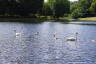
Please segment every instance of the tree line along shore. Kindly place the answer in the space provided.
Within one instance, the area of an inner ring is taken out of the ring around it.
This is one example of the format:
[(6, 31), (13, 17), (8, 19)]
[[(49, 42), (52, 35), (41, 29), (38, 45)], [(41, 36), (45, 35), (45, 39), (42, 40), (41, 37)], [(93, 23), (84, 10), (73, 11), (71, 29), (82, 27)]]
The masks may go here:
[(61, 20), (68, 21), (66, 20), (70, 21), (71, 20), (72, 22), (73, 18), (75, 20), (82, 20), (86, 21), (84, 20), (89, 21), (89, 20), (92, 21), (96, 21), (96, 0), (80, 0), (73, 2), (72, 2), (68, 0), (45, 0), (47, 1), (43, 0), (1, 0), (0, 3), (0, 19), (2, 20), (6, 19), (4, 20), (35, 20), (33, 19), (42, 20)]

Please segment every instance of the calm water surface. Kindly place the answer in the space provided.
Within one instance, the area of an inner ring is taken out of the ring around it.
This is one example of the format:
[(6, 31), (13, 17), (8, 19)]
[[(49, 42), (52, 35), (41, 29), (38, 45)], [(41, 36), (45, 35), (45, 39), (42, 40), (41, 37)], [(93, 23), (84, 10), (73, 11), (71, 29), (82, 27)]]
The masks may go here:
[[(27, 23), (9, 22), (0, 22), (0, 64), (96, 64), (96, 43), (94, 42), (92, 42), (92, 40), (96, 40), (96, 22), (72, 22), (68, 23), (60, 22), (50, 22), (34, 23), (33, 24)], [(65, 40), (69, 37), (75, 37), (75, 33), (77, 32), (79, 33), (77, 37), (78, 37), (78, 41), (76, 42), (69, 42)], [(18, 37), (14, 31), (15, 29), (17, 33), (19, 33)], [(54, 36), (55, 33), (55, 38)]]

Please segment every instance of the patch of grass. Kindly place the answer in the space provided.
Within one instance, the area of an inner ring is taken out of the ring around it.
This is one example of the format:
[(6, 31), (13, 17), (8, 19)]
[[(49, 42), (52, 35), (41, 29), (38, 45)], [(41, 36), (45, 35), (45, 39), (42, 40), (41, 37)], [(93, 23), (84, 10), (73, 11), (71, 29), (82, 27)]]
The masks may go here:
[(86, 18), (79, 18), (80, 21), (96, 21), (96, 17), (88, 17)]

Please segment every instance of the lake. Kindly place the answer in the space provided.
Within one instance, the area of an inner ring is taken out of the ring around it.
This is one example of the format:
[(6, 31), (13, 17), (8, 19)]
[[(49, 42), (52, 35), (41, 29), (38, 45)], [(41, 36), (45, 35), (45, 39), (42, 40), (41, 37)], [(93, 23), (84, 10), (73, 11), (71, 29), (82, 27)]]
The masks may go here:
[[(10, 22), (0, 22), (0, 64), (96, 64), (96, 42), (92, 42), (92, 40), (96, 40), (96, 22), (50, 22), (32, 23), (28, 23)], [(72, 37), (76, 37), (76, 32), (78, 32), (77, 39), (77, 41), (66, 41), (67, 38)], [(18, 35), (15, 34), (18, 33)]]

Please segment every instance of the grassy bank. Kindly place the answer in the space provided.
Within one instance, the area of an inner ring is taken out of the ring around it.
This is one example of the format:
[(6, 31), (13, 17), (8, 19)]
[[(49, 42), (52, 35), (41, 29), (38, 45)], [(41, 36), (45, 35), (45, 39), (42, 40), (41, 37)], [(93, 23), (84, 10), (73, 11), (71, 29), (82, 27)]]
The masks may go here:
[(96, 21), (96, 17), (88, 17), (86, 18), (79, 18), (80, 21)]

